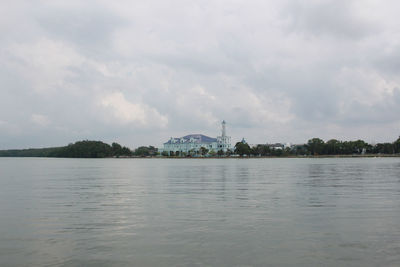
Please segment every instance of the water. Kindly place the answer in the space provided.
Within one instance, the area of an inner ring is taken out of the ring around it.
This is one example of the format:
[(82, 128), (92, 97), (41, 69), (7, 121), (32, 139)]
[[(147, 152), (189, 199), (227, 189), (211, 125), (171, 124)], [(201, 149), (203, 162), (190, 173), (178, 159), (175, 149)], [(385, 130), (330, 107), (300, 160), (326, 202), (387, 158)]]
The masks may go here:
[(295, 159), (73, 159), (0, 158), (0, 266), (400, 266), (400, 158)]

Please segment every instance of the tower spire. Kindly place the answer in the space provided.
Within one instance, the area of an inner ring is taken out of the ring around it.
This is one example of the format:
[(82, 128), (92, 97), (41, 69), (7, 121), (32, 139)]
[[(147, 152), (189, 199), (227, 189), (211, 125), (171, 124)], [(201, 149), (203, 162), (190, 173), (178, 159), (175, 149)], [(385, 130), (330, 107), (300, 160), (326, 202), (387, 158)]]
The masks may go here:
[(222, 122), (222, 137), (225, 137), (226, 135), (226, 123), (224, 119)]

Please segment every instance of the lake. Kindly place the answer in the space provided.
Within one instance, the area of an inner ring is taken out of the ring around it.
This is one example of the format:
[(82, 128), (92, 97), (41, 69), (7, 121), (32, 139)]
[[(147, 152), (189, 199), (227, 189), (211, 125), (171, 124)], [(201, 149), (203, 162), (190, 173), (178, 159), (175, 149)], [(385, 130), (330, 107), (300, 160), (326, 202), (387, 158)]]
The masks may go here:
[(258, 159), (64, 159), (42, 158), (0, 158), (0, 266), (400, 266), (400, 158)]

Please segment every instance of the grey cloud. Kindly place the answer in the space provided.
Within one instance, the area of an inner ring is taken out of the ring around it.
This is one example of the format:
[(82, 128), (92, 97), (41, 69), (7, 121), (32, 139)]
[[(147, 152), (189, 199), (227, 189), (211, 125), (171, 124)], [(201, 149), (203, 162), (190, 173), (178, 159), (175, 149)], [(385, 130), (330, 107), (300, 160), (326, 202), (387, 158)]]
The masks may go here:
[[(342, 138), (365, 137), (377, 140), (383, 136), (397, 136), (399, 92), (400, 82), (398, 74), (397, 20), (391, 16), (384, 16), (390, 11), (376, 2), (366, 3), (359, 1), (324, 1), (302, 2), (298, 1), (212, 2), (131, 2), (72, 2), (64, 5), (40, 3), (34, 8), (27, 2), (18, 5), (9, 1), (11, 12), (0, 23), (5, 32), (1, 38), (0, 59), (3, 63), (0, 67), (0, 148), (59, 145), (85, 138), (109, 141), (118, 140), (131, 147), (144, 144), (159, 145), (171, 136), (179, 136), (189, 133), (219, 134), (219, 121), (227, 120), (230, 134), (235, 138), (247, 137), (250, 142), (285, 141), (300, 142), (321, 134), (324, 138), (336, 134)], [(129, 112), (137, 107), (139, 112), (148, 112), (144, 117), (153, 118), (152, 122), (138, 123)], [(110, 95), (121, 96), (112, 103), (115, 110), (101, 106), (101, 100)], [(25, 36), (17, 35), (7, 26), (16, 21), (22, 21), (14, 29), (27, 31)], [(168, 118), (167, 127), (161, 127), (162, 121), (156, 119)], [(118, 113), (128, 123), (118, 123)], [(123, 98), (124, 108), (117, 105)]]
[(372, 127), (384, 127), (385, 124), (395, 122), (400, 123), (398, 116), (400, 113), (400, 106), (398, 105), (400, 102), (400, 88), (393, 88), (393, 94), (387, 96), (381, 101), (377, 103), (370, 105), (361, 103), (356, 100), (351, 101), (350, 108), (349, 112), (345, 113), (345, 115), (337, 116), (337, 123), (341, 124), (350, 125), (369, 125)]
[(295, 1), (290, 3), (287, 7), (286, 14), (289, 21), (289, 29), (293, 32), (305, 32), (317, 36), (333, 36), (352, 39), (358, 39), (380, 31), (376, 23), (368, 18), (361, 16), (358, 12), (361, 4), (360, 1), (348, 1), (342, 0), (338, 1), (330, 0), (325, 1), (318, 1), (312, 4), (302, 1)]
[(49, 38), (66, 42), (71, 44), (86, 55), (95, 58), (110, 59), (116, 56), (110, 53), (113, 40), (113, 34), (116, 29), (127, 26), (130, 22), (114, 13), (106, 7), (89, 2), (82, 2), (77, 6), (60, 6), (50, 3), (33, 14), (35, 20), (44, 31), (44, 35)]
[(382, 70), (383, 73), (387, 73), (388, 75), (392, 75), (397, 76), (400, 72), (400, 45), (396, 45), (393, 47), (385, 47), (380, 51), (378, 51), (374, 56), (373, 54), (373, 58), (371, 61), (371, 65)]

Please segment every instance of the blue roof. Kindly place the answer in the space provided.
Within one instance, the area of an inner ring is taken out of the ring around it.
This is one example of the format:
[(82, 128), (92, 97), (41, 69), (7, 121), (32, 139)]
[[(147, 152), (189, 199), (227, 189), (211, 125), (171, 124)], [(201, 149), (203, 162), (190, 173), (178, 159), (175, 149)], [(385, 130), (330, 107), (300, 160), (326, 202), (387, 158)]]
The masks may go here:
[[(215, 138), (210, 137), (200, 134), (190, 134), (192, 135), (187, 135), (183, 137), (178, 138), (174, 138), (179, 142), (179, 140), (183, 138), (185, 143), (188, 142), (189, 142), (190, 139), (194, 139), (196, 143), (208, 143), (217, 142), (217, 139)], [(170, 144), (172, 143), (170, 139), (168, 142), (164, 143), (165, 144)]]

